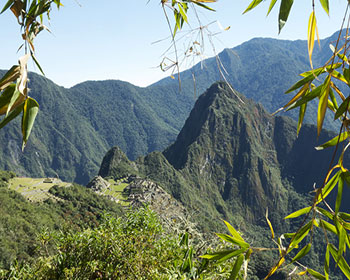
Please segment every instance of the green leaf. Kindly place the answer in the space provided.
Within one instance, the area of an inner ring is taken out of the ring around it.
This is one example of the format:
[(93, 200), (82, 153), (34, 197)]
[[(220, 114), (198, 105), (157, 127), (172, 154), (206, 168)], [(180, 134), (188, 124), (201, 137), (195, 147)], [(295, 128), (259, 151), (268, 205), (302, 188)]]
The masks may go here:
[(308, 267), (307, 272), (316, 278), (320, 280), (326, 280), (326, 277), (318, 272), (313, 270), (309, 268)]
[(323, 188), (321, 193), (320, 193), (317, 201), (316, 204), (320, 203), (322, 200), (326, 198), (333, 189), (338, 182), (341, 171), (338, 171), (327, 183), (324, 188)]
[(268, 16), (275, 5), (277, 1), (278, 0), (271, 0), (267, 14), (267, 16)]
[(323, 124), (327, 108), (328, 103), (328, 99), (330, 87), (331, 76), (329, 75), (328, 75), (323, 84), (322, 90), (321, 93), (320, 98), (317, 115), (317, 135), (319, 136), (322, 129)]
[(306, 207), (298, 210), (289, 215), (284, 218), (285, 219), (295, 218), (305, 214), (309, 212), (310, 211), (312, 207), (310, 206), (308, 207)]
[(216, 10), (212, 8), (199, 2), (191, 2), (199, 6), (208, 10), (216, 12), (214, 11)]
[(9, 8), (15, 1), (16, 0), (9, 0), (5, 5), (1, 11), (0, 14), (1, 14)]
[(224, 219), (224, 222), (232, 236), (244, 242), (244, 240), (240, 235), (233, 227), (233, 226), (226, 221)]
[(338, 216), (344, 220), (346, 220), (350, 221), (350, 214), (348, 213), (340, 212), (339, 211)]
[(327, 230), (335, 234), (338, 234), (335, 226), (323, 220), (320, 221), (321, 226), (325, 228)]
[(10, 70), (6, 72), (4, 76), (1, 78), (0, 83), (0, 91), (4, 89), (16, 80), (20, 75), (20, 66), (16, 65), (13, 65)]
[(337, 264), (347, 278), (350, 279), (350, 269), (349, 265), (346, 261), (342, 255), (337, 261), (338, 251), (333, 244), (329, 244), (329, 249), (332, 255), (332, 256), (337, 263)]
[(282, 0), (280, 7), (278, 22), (279, 22), (279, 34), (286, 23), (294, 0)]
[(222, 240), (238, 245), (243, 248), (249, 248), (250, 245), (247, 243), (239, 239), (238, 239), (226, 234), (216, 233)]
[(336, 199), (335, 212), (338, 213), (340, 208), (342, 198), (344, 182), (344, 177), (342, 172), (339, 178), (338, 185), (338, 186), (337, 198)]
[(300, 80), (296, 83), (290, 88), (285, 92), (286, 94), (291, 92), (297, 89), (313, 80), (321, 74), (327, 71), (326, 70), (325, 68), (318, 68), (313, 71), (309, 71), (302, 74), (304, 78)]
[(31, 52), (31, 56), (36, 65), (39, 69), (43, 76), (44, 75), (45, 77), (45, 73), (44, 73), (42, 68), (36, 58), (34, 54), (34, 53)]
[(23, 150), (27, 142), (31, 132), (35, 119), (39, 109), (39, 105), (35, 99), (31, 98), (27, 98), (25, 101), (23, 110), (22, 123), (22, 131), (23, 141), (22, 150)]
[[(12, 95), (9, 103), (7, 108), (6, 115), (8, 115), (8, 114), (11, 110), (13, 106), (16, 102), (17, 100), (21, 99), (21, 94), (18, 90), (17, 84), (15, 88), (15, 89)], [(21, 101), (23, 101), (22, 99)]]
[(323, 85), (321, 85), (312, 90), (313, 91), (306, 92), (306, 94), (299, 100), (293, 105), (292, 105), (285, 111), (288, 111), (298, 107), (308, 102), (317, 97), (321, 94), (322, 86)]
[(308, 41), (308, 51), (311, 68), (313, 68), (312, 60), (312, 56), (314, 45), (316, 29), (316, 18), (314, 10), (313, 10), (310, 15), (308, 25), (308, 31), (307, 35)]
[(350, 134), (347, 130), (339, 135), (333, 138), (327, 142), (319, 146), (315, 147), (316, 150), (323, 150), (323, 149), (337, 145), (337, 144), (339, 140), (339, 144), (340, 143), (346, 140), (347, 140), (350, 135)]
[(0, 129), (4, 127), (7, 124), (18, 116), (22, 111), (24, 106), (24, 102), (21, 104), (9, 113), (6, 117), (1, 120), (0, 125)]
[(341, 257), (343, 253), (344, 251), (345, 253), (345, 244), (347, 233), (343, 226), (340, 226), (340, 230), (338, 238), (339, 240), (338, 252), (336, 261), (338, 262), (338, 261)]
[(299, 134), (303, 121), (305, 114), (307, 106), (307, 103), (305, 103), (300, 106), (299, 115), (298, 122), (297, 131), (297, 135)]
[(215, 260), (221, 262), (225, 261), (231, 258), (239, 255), (245, 252), (246, 250), (246, 248), (242, 249), (236, 250), (230, 250), (220, 251), (203, 255), (199, 257), (202, 258), (210, 260)]
[(330, 88), (329, 93), (330, 98), (332, 102), (334, 109), (337, 110), (338, 108), (338, 104), (333, 90), (331, 89), (333, 88)]
[(289, 253), (291, 250), (291, 249), (296, 248), (301, 241), (306, 237), (310, 230), (313, 224), (313, 222), (312, 220), (305, 225), (296, 233), (294, 237), (291, 241), (290, 245), (290, 249), (288, 251)]
[(350, 69), (348, 68), (344, 68), (343, 71), (343, 75), (346, 80), (348, 85), (350, 86)]
[(309, 243), (301, 249), (292, 260), (292, 263), (300, 259), (309, 253), (309, 252), (311, 248), (311, 243)]
[(261, 0), (253, 0), (247, 8), (243, 13), (244, 14), (251, 10), (257, 6), (263, 1)]
[(336, 112), (334, 118), (334, 120), (338, 119), (339, 117), (343, 115), (343, 114), (349, 107), (350, 96), (346, 98), (339, 107)]
[(327, 0), (320, 0), (320, 2), (323, 8), (327, 14), (328, 16), (329, 14), (329, 1)]
[(329, 280), (329, 263), (330, 259), (329, 250), (329, 244), (327, 244), (326, 255), (325, 253), (324, 269), (325, 275), (327, 280), (328, 278)]
[(7, 111), (8, 105), (14, 92), (16, 88), (16, 85), (14, 84), (10, 84), (0, 96), (0, 115), (2, 115), (6, 113)]
[(316, 209), (317, 211), (331, 220), (333, 220), (333, 216), (332, 213), (331, 213), (328, 211), (322, 208), (318, 207), (316, 207)]
[(241, 267), (244, 260), (244, 258), (243, 254), (238, 256), (232, 270), (230, 275), (229, 280), (235, 280), (237, 277), (239, 273)]

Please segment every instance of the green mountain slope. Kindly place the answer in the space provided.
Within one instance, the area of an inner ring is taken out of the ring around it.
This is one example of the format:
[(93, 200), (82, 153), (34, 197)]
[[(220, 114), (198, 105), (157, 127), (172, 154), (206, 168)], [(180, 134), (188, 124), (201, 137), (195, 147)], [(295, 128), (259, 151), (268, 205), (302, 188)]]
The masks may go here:
[[(146, 88), (137, 87), (125, 82), (117, 81), (90, 81), (65, 89), (38, 75), (32, 74), (30, 78), (30, 94), (38, 100), (41, 107), (31, 138), (24, 153), (20, 152), (20, 136), (18, 123), (0, 131), (0, 168), (16, 171), (20, 175), (42, 177), (59, 175), (63, 180), (87, 183), (97, 172), (103, 155), (111, 146), (118, 145), (132, 161), (139, 156), (157, 150), (162, 150), (174, 141), (199, 95), (214, 82), (221, 79), (215, 58), (203, 61), (204, 69), (199, 64), (181, 74), (182, 84), (180, 91), (177, 81), (169, 78), (160, 81)], [(285, 90), (298, 79), (297, 74), (309, 68), (305, 41), (290, 41), (256, 38), (232, 49), (225, 49), (219, 56), (228, 74), (227, 78), (238, 91), (260, 103), (270, 112), (275, 111), (288, 100), (289, 96), (283, 95)], [(329, 53), (328, 43), (335, 39), (331, 37), (321, 41), (322, 49), (315, 48), (314, 56), (315, 66), (320, 65), (326, 58)], [(316, 104), (308, 106), (310, 113), (304, 120), (309, 121), (315, 117)], [(196, 76), (196, 92), (193, 91), (192, 73)], [(334, 128), (335, 124), (328, 118), (326, 124), (328, 128)], [(293, 118), (297, 112), (292, 112)], [(0, 71), (0, 76), (5, 72)]]

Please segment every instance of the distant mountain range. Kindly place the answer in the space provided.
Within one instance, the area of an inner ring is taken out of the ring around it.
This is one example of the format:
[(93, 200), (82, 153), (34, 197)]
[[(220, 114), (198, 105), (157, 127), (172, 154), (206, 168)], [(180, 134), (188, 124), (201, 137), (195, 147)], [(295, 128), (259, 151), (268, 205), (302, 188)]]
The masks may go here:
[[(184, 123), (198, 96), (214, 82), (221, 79), (215, 57), (202, 62), (204, 67), (197, 65), (181, 74), (182, 85), (180, 90), (177, 81), (167, 78), (145, 88), (137, 87), (125, 82), (117, 81), (91, 81), (82, 83), (68, 89), (56, 85), (44, 77), (34, 74), (30, 75), (30, 94), (39, 101), (40, 109), (36, 124), (24, 154), (20, 150), (21, 143), (18, 122), (0, 131), (0, 169), (13, 170), (20, 175), (41, 176), (58, 176), (64, 180), (85, 183), (97, 173), (103, 156), (110, 147), (117, 145), (133, 160), (140, 156), (156, 150), (162, 150), (173, 142)], [(228, 74), (227, 78), (233, 87), (248, 97), (262, 104), (271, 112), (283, 105), (290, 98), (282, 93), (298, 79), (299, 73), (308, 69), (309, 65), (305, 41), (288, 41), (256, 38), (232, 49), (225, 49), (219, 56)], [(321, 41), (321, 50), (315, 48), (314, 65), (321, 65), (329, 53), (328, 43), (334, 40), (334, 35)], [(327, 122), (328, 128), (335, 127), (329, 118)], [(315, 107), (309, 106), (309, 111), (315, 116)], [(197, 78), (194, 85), (192, 74)], [(312, 120), (308, 114), (305, 121)], [(293, 116), (298, 112), (292, 112)], [(195, 84), (196, 93), (193, 89)]]

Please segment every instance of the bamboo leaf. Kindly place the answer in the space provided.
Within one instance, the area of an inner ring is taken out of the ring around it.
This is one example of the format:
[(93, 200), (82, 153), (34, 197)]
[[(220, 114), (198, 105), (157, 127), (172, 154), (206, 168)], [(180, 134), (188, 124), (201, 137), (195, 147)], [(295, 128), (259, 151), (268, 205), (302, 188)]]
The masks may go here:
[(309, 71), (302, 74), (302, 75), (304, 78), (300, 80), (296, 83), (290, 88), (285, 92), (286, 94), (291, 92), (299, 88), (307, 83), (311, 82), (313, 80), (321, 74), (327, 71), (326, 70), (325, 68), (318, 68), (313, 71)]
[(326, 110), (327, 110), (328, 100), (330, 85), (331, 76), (329, 75), (328, 75), (323, 85), (318, 108), (317, 119), (317, 135), (319, 136), (322, 129), (323, 124), (325, 116)]
[(244, 240), (240, 235), (233, 227), (233, 226), (226, 221), (224, 219), (224, 222), (232, 236), (239, 240), (243, 241), (244, 243)]
[(313, 68), (312, 60), (312, 56), (314, 45), (315, 40), (316, 22), (316, 18), (315, 13), (316, 12), (312, 11), (309, 18), (308, 27), (308, 36), (307, 34), (308, 42), (308, 51), (311, 68)]
[(338, 213), (340, 208), (342, 198), (344, 182), (344, 177), (342, 172), (339, 178), (338, 185), (338, 189), (336, 201), (335, 208), (335, 212)]
[(267, 223), (268, 223), (271, 233), (271, 238), (274, 239), (274, 231), (271, 223), (268, 217), (268, 209), (266, 209), (266, 215), (265, 215)]
[(320, 280), (326, 280), (326, 277), (318, 272), (313, 270), (309, 268), (308, 267), (307, 272), (316, 278)]
[(336, 112), (334, 118), (334, 120), (338, 119), (341, 115), (342, 116), (345, 111), (349, 108), (350, 96), (346, 98), (339, 107)]
[(18, 106), (8, 114), (5, 118), (1, 120), (0, 125), (0, 129), (4, 127), (7, 124), (14, 119), (23, 111), (24, 103), (24, 102)]
[(310, 83), (306, 83), (299, 91), (287, 104), (282, 107), (285, 108), (286, 108), (291, 105), (305, 94), (308, 90), (309, 89)]
[(312, 207), (310, 206), (308, 207), (306, 207), (298, 210), (292, 213), (284, 218), (285, 219), (295, 218), (305, 214), (309, 212), (310, 211)]
[(318, 207), (316, 207), (317, 212), (320, 213), (331, 220), (333, 220), (333, 214), (326, 210), (322, 208)]
[(338, 251), (333, 244), (328, 244), (330, 245), (329, 248), (331, 254), (334, 259), (335, 261), (336, 259), (337, 264), (347, 278), (350, 279), (350, 269), (349, 265), (346, 261), (343, 256), (340, 257), (337, 262)]
[(16, 85), (14, 84), (12, 84), (8, 86), (0, 96), (0, 115), (2, 115), (6, 113), (7, 111), (8, 105), (10, 102), (12, 96), (16, 88)]
[(6, 74), (1, 78), (0, 83), (0, 91), (4, 89), (15, 81), (17, 80), (17, 79), (20, 75), (20, 66), (16, 65), (13, 65), (10, 70), (6, 72)]
[(350, 135), (350, 133), (347, 130), (339, 135), (338, 135), (325, 143), (319, 146), (315, 147), (316, 150), (323, 150), (323, 149), (337, 145), (337, 144), (339, 140), (339, 144), (340, 143), (346, 140)]
[(330, 257), (329, 248), (329, 244), (327, 244), (326, 253), (325, 255), (324, 268), (325, 275), (327, 280), (329, 279), (329, 265)]
[(316, 202), (316, 204), (320, 203), (322, 200), (326, 198), (336, 185), (338, 182), (340, 174), (341, 171), (338, 171), (327, 183), (320, 193), (318, 198)]
[(345, 252), (345, 242), (347, 233), (344, 227), (340, 226), (339, 237), (338, 235), (339, 241), (338, 252), (336, 261), (338, 262), (338, 261), (342, 256), (343, 252)]
[(307, 106), (307, 103), (305, 103), (301, 105), (299, 111), (298, 125), (297, 128), (297, 135), (299, 134), (304, 118)]
[(335, 234), (338, 234), (335, 226), (323, 220), (321, 220), (320, 223), (322, 227), (331, 232)]
[(345, 220), (346, 220), (350, 221), (350, 214), (349, 213), (339, 212), (338, 215), (339, 217)]
[(278, 0), (271, 0), (267, 14), (268, 16), (275, 5), (277, 1)]
[(0, 14), (1, 14), (7, 10), (15, 1), (16, 0), (9, 0), (5, 5), (1, 11)]
[(239, 255), (245, 252), (246, 250), (246, 248), (242, 249), (236, 250), (228, 250), (211, 253), (200, 256), (200, 258), (202, 258), (210, 260), (215, 260), (221, 262), (226, 261), (226, 260)]
[[(313, 224), (313, 222), (312, 220), (305, 225), (296, 233), (294, 237), (291, 241), (290, 245), (290, 249), (296, 248), (301, 241), (306, 237), (310, 230)], [(289, 249), (288, 251), (290, 251)]]
[(300, 259), (309, 253), (309, 252), (311, 248), (311, 243), (309, 243), (301, 249), (292, 260), (292, 263)]
[(27, 98), (24, 104), (22, 120), (22, 131), (23, 141), (22, 150), (23, 150), (27, 142), (31, 132), (35, 119), (39, 109), (39, 105), (35, 99), (31, 98)]
[(242, 254), (238, 256), (232, 270), (230, 275), (229, 280), (235, 280), (237, 277), (239, 273), (239, 272), (244, 260), (244, 255)]
[(327, 0), (320, 0), (320, 2), (323, 8), (327, 14), (328, 16), (329, 14), (329, 1)]
[(238, 239), (226, 234), (216, 233), (222, 240), (238, 245), (243, 248), (249, 248), (250, 245), (247, 243), (239, 239)]
[(280, 8), (278, 21), (279, 23), (279, 34), (286, 23), (294, 0), (282, 0), (281, 3)]
[(244, 14), (251, 10), (257, 6), (263, 1), (261, 0), (253, 0), (246, 9), (243, 13)]
[(282, 258), (280, 258), (277, 264), (270, 270), (268, 274), (264, 279), (265, 280), (267, 279), (276, 272), (277, 269), (284, 263), (285, 259), (283, 256)]

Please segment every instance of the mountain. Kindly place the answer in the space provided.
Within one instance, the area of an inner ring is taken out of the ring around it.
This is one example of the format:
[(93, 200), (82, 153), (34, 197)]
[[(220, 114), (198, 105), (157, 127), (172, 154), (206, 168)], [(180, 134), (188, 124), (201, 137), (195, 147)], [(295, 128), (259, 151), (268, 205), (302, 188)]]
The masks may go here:
[[(139, 156), (155, 151), (163, 150), (175, 140), (198, 96), (214, 82), (221, 79), (215, 57), (206, 60), (181, 74), (181, 90), (176, 80), (164, 79), (146, 88), (137, 87), (125, 82), (109, 80), (84, 82), (69, 89), (58, 86), (44, 77), (34, 74), (30, 75), (30, 95), (36, 98), (40, 105), (40, 112), (27, 147), (23, 154), (20, 150), (21, 141), (18, 122), (0, 131), (0, 156), (0, 168), (15, 171), (20, 175), (41, 177), (57, 175), (64, 180), (85, 184), (97, 173), (103, 156), (110, 147), (118, 145), (129, 158), (134, 160)], [(287, 102), (289, 96), (283, 94), (298, 78), (299, 73), (309, 69), (306, 41), (291, 41), (257, 38), (231, 49), (225, 49), (219, 56), (221, 62), (228, 74), (227, 79), (239, 92), (261, 104), (271, 113)], [(331, 50), (326, 46), (334, 40), (335, 35), (321, 41), (321, 50), (314, 48), (314, 66), (321, 65)], [(307, 107), (309, 112), (304, 119), (310, 123), (316, 114), (317, 106), (313, 104)], [(336, 123), (327, 115), (326, 127), (335, 129)], [(297, 111), (291, 111), (291, 116), (297, 118)], [(192, 73), (197, 78), (194, 85)], [(192, 91), (195, 84), (196, 92)], [(0, 77), (5, 72), (0, 71)]]
[[(334, 137), (336, 133), (323, 130), (317, 141), (317, 128), (312, 125), (306, 125), (302, 128), (298, 137), (296, 133), (297, 127), (296, 122), (287, 117), (272, 117), (262, 106), (244, 97), (237, 92), (233, 93), (225, 83), (215, 83), (199, 97), (185, 124), (174, 143), (162, 152), (153, 152), (129, 164), (128, 174), (134, 174), (154, 181), (185, 205), (192, 214), (192, 218), (206, 231), (216, 231), (221, 229), (222, 224), (221, 219), (228, 220), (253, 240), (256, 246), (266, 245), (269, 234), (265, 218), (266, 209), (269, 209), (269, 217), (277, 233), (289, 232), (292, 226), (299, 224), (295, 221), (283, 221), (285, 216), (311, 203), (314, 181), (318, 187), (322, 184), (333, 153), (332, 149), (317, 151), (314, 147)], [(118, 163), (127, 164), (125, 160), (114, 160), (113, 152), (118, 159), (122, 158), (118, 148), (113, 148), (104, 158), (99, 172), (105, 176), (120, 177)], [(350, 198), (349, 189), (343, 196), (344, 201)], [(317, 258), (317, 254), (313, 253), (309, 260)], [(348, 155), (344, 160), (349, 163)], [(238, 95), (244, 102), (239, 101)]]

